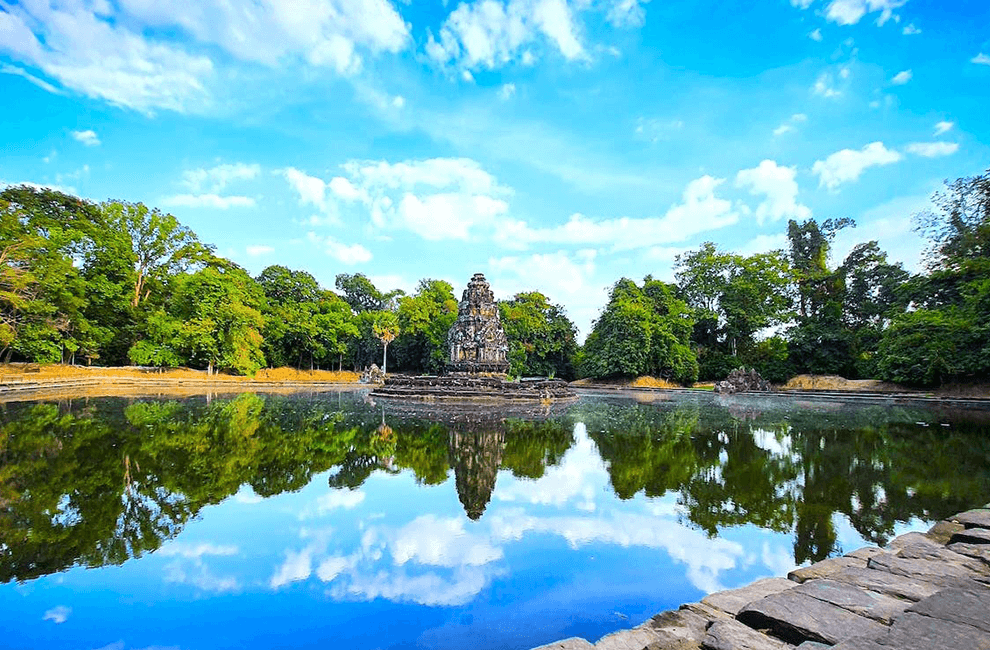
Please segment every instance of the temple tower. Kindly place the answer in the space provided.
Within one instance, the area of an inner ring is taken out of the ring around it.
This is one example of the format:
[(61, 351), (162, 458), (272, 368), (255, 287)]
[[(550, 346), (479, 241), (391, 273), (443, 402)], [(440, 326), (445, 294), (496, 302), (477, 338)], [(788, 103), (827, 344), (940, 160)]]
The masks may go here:
[(459, 304), (458, 317), (448, 333), (447, 339), (450, 353), (447, 368), (447, 373), (492, 374), (505, 375), (510, 366), (507, 360), (508, 344), (500, 319), (499, 310), (490, 287), (483, 274), (477, 272), (470, 280)]

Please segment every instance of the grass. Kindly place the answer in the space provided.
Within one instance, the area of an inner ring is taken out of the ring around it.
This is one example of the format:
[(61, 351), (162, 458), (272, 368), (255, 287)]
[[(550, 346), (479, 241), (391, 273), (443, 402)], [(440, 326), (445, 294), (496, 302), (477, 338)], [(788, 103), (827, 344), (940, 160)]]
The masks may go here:
[(160, 370), (155, 368), (133, 367), (95, 367), (54, 364), (36, 364), (12, 363), (0, 365), (0, 384), (25, 382), (40, 383), (92, 379), (133, 379), (189, 381), (206, 381), (220, 383), (284, 382), (301, 383), (357, 383), (360, 377), (359, 373), (347, 371), (306, 371), (288, 368), (261, 369), (252, 377), (221, 374), (208, 375), (205, 371), (182, 368)]

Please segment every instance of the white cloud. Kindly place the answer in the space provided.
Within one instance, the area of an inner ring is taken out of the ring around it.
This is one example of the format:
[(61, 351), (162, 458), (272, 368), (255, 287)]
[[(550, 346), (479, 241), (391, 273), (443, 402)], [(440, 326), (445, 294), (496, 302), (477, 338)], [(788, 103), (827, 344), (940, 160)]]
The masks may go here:
[(779, 136), (796, 130), (796, 124), (807, 122), (807, 117), (805, 114), (799, 113), (793, 115), (786, 121), (777, 127), (773, 132), (774, 136)]
[(289, 583), (307, 579), (312, 574), (312, 555), (315, 549), (308, 547), (299, 551), (287, 551), (285, 560), (270, 580), (269, 584), (273, 589), (277, 589)]
[(322, 179), (311, 176), (297, 169), (291, 167), (278, 171), (299, 195), (299, 200), (302, 205), (312, 205), (325, 212), (328, 208), (326, 193), (327, 185)]
[(221, 164), (208, 169), (204, 168), (193, 169), (183, 172), (183, 185), (194, 193), (218, 193), (223, 191), (230, 182), (252, 180), (260, 174), (260, 165), (237, 162), (232, 164)]
[(935, 129), (933, 135), (935, 136), (939, 136), (949, 131), (955, 126), (954, 122), (948, 121), (941, 121), (935, 124)]
[(990, 56), (982, 52), (970, 59), (971, 63), (990, 66)]
[(803, 10), (808, 8), (814, 0), (790, 0), (791, 5), (798, 8)]
[(929, 158), (941, 157), (951, 155), (957, 152), (959, 148), (958, 143), (940, 142), (929, 142), (925, 143), (911, 143), (905, 146), (905, 151), (909, 153)]
[(612, 4), (607, 13), (607, 20), (613, 25), (617, 27), (638, 27), (643, 25), (645, 20), (645, 9), (643, 5), (649, 3), (650, 0), (613, 0)]
[(742, 245), (739, 249), (740, 254), (746, 256), (778, 250), (786, 250), (788, 247), (788, 240), (786, 234), (782, 233), (772, 235), (768, 234), (761, 234), (756, 236)]
[(72, 611), (71, 608), (64, 606), (57, 606), (46, 611), (43, 616), (42, 620), (49, 620), (57, 624), (65, 623)]
[(893, 10), (903, 6), (908, 0), (832, 0), (826, 8), (826, 19), (841, 25), (850, 25), (858, 23), (866, 13), (881, 12), (877, 20), (877, 24), (881, 26), (892, 18), (896, 18)]
[(163, 198), (161, 202), (164, 206), (173, 207), (226, 209), (235, 208), (253, 208), (257, 204), (253, 198), (244, 196), (222, 196), (215, 194), (202, 194), (198, 195), (186, 194), (180, 194)]
[(253, 257), (265, 255), (272, 253), (275, 249), (273, 247), (266, 245), (248, 245), (245, 250), (248, 255)]
[(910, 23), (903, 28), (902, 33), (904, 35), (913, 35), (922, 34), (922, 29), (918, 28), (912, 23)]
[[(536, 43), (541, 36), (554, 45), (566, 59), (573, 60), (586, 57), (585, 51), (577, 35), (578, 27), (569, 4), (564, 0), (481, 0), (472, 3), (462, 2), (446, 18), (440, 29), (438, 39), (429, 34), (425, 50), (430, 59), (441, 65), (454, 64), (466, 70), (495, 69), (515, 60), (525, 63), (526, 53), (533, 57), (531, 50), (525, 48)], [(634, 16), (635, 12), (627, 12), (623, 16)]]
[(755, 168), (738, 171), (735, 182), (736, 186), (749, 189), (750, 194), (766, 196), (756, 210), (757, 223), (761, 225), (767, 220), (777, 221), (786, 217), (798, 220), (805, 220), (811, 218), (811, 209), (797, 202), (798, 186), (796, 180), (796, 167), (780, 167), (774, 160), (764, 160)]
[(346, 244), (328, 236), (321, 236), (313, 232), (308, 232), (307, 239), (311, 242), (323, 246), (327, 255), (339, 261), (344, 264), (351, 265), (361, 264), (370, 261), (373, 257), (372, 253), (361, 244)]
[(239, 551), (238, 546), (226, 545), (218, 545), (207, 543), (192, 544), (181, 542), (172, 542), (159, 549), (156, 554), (162, 556), (177, 556), (185, 558), (199, 558), (207, 555), (224, 556), (230, 556), (237, 555)]
[(349, 596), (358, 596), (368, 600), (382, 598), (394, 601), (410, 601), (429, 606), (455, 606), (469, 603), (486, 585), (488, 581), (485, 571), (475, 567), (465, 567), (454, 571), (452, 576), (448, 579), (434, 572), (430, 572), (411, 576), (404, 572), (389, 573), (380, 571), (373, 575), (355, 574), (347, 586), (339, 586), (335, 592), (338, 597)]
[(815, 29), (807, 35), (814, 41), (821, 42), (823, 38), (820, 27)]
[(101, 143), (95, 131), (91, 130), (83, 130), (81, 131), (72, 131), (71, 134), (74, 139), (86, 146), (99, 146)]
[(831, 190), (835, 190), (843, 183), (857, 180), (864, 170), (870, 167), (890, 164), (900, 161), (902, 157), (897, 151), (887, 149), (882, 142), (875, 142), (865, 146), (860, 150), (844, 149), (830, 155), (824, 160), (815, 161), (811, 171), (820, 177), (820, 186), (824, 186)]
[(669, 139), (671, 135), (684, 128), (684, 121), (679, 119), (667, 120), (652, 118), (639, 117), (637, 121), (634, 133), (638, 139), (646, 140), (654, 143), (663, 140)]
[(903, 85), (907, 83), (911, 80), (913, 75), (911, 69), (905, 70), (898, 73), (892, 78), (891, 83), (895, 85)]
[(317, 575), (322, 582), (330, 582), (345, 570), (354, 564), (351, 559), (339, 556), (333, 556), (321, 562), (316, 571)]
[(494, 546), (487, 540), (464, 529), (464, 517), (439, 518), (431, 514), (418, 517), (396, 532), (390, 548), (394, 563), (400, 566), (410, 562), (422, 565), (444, 567), (481, 566), (503, 558), (503, 550)]
[(841, 91), (835, 89), (834, 78), (831, 73), (825, 72), (820, 74), (812, 88), (812, 92), (816, 95), (828, 98), (832, 98), (841, 96)]
[[(22, 77), (34, 85), (48, 92), (59, 95), (64, 95), (65, 93), (51, 84), (25, 71), (24, 69), (4, 63), (0, 65), (0, 73), (8, 74)], [(3, 14), (0, 14), (0, 23), (3, 23)]]
[(516, 88), (515, 84), (511, 83), (506, 83), (501, 86), (498, 92), (498, 95), (501, 100), (506, 101), (512, 97), (516, 93)]
[(399, 109), (404, 108), (406, 101), (404, 97), (400, 95), (396, 95), (392, 100), (392, 106)]

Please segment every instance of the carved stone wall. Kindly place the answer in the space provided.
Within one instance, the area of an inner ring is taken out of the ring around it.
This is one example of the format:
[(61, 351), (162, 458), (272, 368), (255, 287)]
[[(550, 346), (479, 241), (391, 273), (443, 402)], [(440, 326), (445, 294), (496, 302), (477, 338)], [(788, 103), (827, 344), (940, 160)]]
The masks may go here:
[(470, 280), (459, 304), (458, 317), (448, 333), (449, 358), (447, 373), (485, 373), (506, 374), (510, 365), (507, 360), (508, 344), (500, 319), (499, 311), (489, 284), (482, 273), (476, 273)]

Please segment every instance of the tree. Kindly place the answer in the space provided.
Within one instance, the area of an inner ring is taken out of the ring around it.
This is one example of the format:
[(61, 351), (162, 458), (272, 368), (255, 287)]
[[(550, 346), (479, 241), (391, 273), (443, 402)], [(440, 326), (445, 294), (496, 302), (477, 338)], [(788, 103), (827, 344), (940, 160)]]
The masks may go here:
[(367, 311), (381, 311), (394, 309), (397, 299), (406, 294), (400, 289), (396, 289), (387, 293), (380, 292), (365, 274), (340, 274), (336, 276), (336, 286), (343, 294), (343, 298), (356, 313)]
[(458, 304), (454, 296), (452, 286), (443, 280), (424, 279), (419, 282), (415, 295), (400, 297), (397, 315), (401, 333), (395, 343), (395, 351), (400, 367), (411, 370), (439, 374), (447, 362), (448, 353), (446, 335), (457, 316)]
[(516, 294), (512, 300), (499, 302), (500, 315), (509, 346), (510, 373), (516, 376), (555, 376), (570, 379), (574, 377), (573, 361), (577, 352), (576, 327), (567, 317), (562, 306), (551, 304), (548, 298), (541, 293), (533, 291)]
[(383, 360), (382, 369), (383, 373), (387, 372), (387, 353), (388, 345), (399, 335), (399, 325), (397, 317), (391, 312), (380, 312), (375, 320), (373, 324), (373, 331), (375, 335), (383, 344)]
[(182, 226), (173, 215), (161, 212), (158, 208), (150, 209), (142, 203), (130, 203), (119, 201), (110, 201), (102, 204), (101, 208), (108, 227), (119, 233), (124, 233), (129, 240), (128, 258), (133, 265), (133, 290), (130, 304), (135, 307), (150, 296), (152, 283), (163, 281), (165, 277), (187, 269), (191, 263), (204, 259), (211, 252), (211, 248), (203, 245), (189, 228)]

